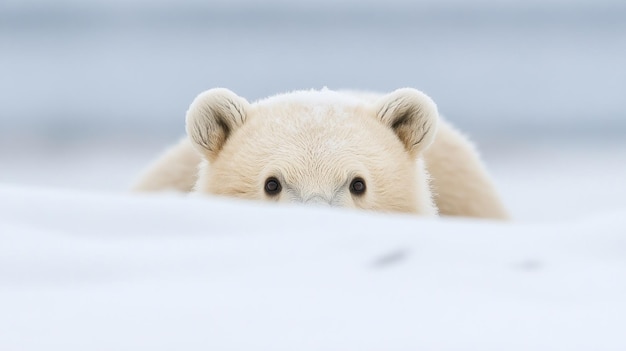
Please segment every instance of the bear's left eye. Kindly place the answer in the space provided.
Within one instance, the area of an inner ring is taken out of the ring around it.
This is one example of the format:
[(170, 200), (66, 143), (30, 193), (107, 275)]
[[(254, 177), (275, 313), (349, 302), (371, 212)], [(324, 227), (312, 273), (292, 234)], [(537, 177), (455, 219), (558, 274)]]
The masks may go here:
[(282, 189), (281, 185), (278, 179), (274, 177), (270, 177), (266, 180), (265, 184), (264, 189), (267, 194), (271, 196), (274, 196), (280, 193)]
[(358, 177), (357, 177), (352, 180), (352, 181), (349, 188), (350, 192), (355, 195), (361, 195), (365, 193), (366, 187), (365, 182), (362, 178)]

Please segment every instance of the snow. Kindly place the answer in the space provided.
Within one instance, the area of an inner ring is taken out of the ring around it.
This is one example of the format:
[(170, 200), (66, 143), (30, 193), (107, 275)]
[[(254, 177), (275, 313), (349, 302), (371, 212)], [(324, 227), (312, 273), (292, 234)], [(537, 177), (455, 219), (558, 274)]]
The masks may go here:
[(624, 350), (626, 345), (623, 329), (626, 319), (626, 205), (574, 220), (504, 223), (463, 219), (425, 219), (404, 215), (390, 215), (334, 209), (277, 206), (227, 199), (173, 194), (139, 195), (0, 184), (0, 350), (392, 350), (591, 350)]
[(172, 194), (140, 196), (127, 193), (127, 187), (141, 170), (170, 141), (88, 140), (59, 144), (28, 140), (0, 145), (0, 350), (282, 350), (625, 350), (626, 297), (626, 148), (623, 140), (571, 139), (543, 143), (536, 140), (476, 140), (515, 220), (507, 223), (453, 219), (438, 220), (331, 209), (274, 206), (228, 199)]
[(0, 351), (9, 350), (297, 350), (626, 350), (626, 278), (626, 146), (623, 141), (573, 140), (544, 144), (528, 140), (519, 144), (512, 140), (493, 142), (478, 139), (480, 148), (515, 221), (503, 223), (457, 219), (433, 220), (350, 211), (262, 205), (256, 203), (181, 195), (139, 196), (126, 193), (128, 184), (167, 142), (122, 141), (69, 143), (65, 145), (23, 143), (0, 146)]

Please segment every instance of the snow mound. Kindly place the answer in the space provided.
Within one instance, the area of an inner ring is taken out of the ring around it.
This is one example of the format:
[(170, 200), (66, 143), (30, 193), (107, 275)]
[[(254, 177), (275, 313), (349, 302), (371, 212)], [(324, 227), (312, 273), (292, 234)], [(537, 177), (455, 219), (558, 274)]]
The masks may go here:
[(571, 222), (547, 223), (503, 223), (458, 219), (429, 219), (332, 209), (275, 206), (231, 200), (166, 194), (149, 196), (86, 193), (0, 186), (0, 350), (360, 350), (626, 350), (626, 209)]

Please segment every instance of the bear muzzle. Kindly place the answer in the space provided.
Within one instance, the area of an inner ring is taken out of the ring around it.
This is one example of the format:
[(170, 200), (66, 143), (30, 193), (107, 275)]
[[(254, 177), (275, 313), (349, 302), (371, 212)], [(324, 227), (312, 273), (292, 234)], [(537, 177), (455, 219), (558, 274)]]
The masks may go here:
[(302, 204), (318, 206), (331, 206), (332, 204), (332, 199), (328, 199), (322, 195), (318, 194), (314, 194), (305, 198), (299, 198), (293, 199), (293, 202), (302, 203)]

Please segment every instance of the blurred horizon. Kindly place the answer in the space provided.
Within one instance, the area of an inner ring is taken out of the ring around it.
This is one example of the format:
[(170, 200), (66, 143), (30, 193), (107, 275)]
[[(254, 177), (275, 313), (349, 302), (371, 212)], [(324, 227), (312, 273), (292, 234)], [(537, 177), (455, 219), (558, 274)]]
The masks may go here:
[(262, 4), (249, 0), (225, 1), (122, 0), (85, 2), (76, 0), (55, 1), (4, 1), (0, 7), (0, 138), (7, 140), (36, 139), (51, 141), (140, 137), (167, 140), (184, 134), (184, 113), (196, 94), (214, 87), (226, 87), (251, 101), (281, 92), (322, 87), (387, 92), (407, 85), (424, 91), (438, 103), (441, 113), (473, 136), (495, 139), (572, 138), (619, 139), (626, 135), (626, 69), (626, 4), (620, 1), (535, 1), (456, 0), (434, 1), (291, 1), (271, 0)]

